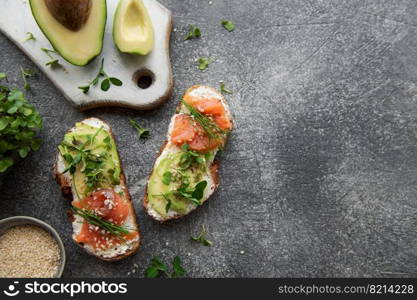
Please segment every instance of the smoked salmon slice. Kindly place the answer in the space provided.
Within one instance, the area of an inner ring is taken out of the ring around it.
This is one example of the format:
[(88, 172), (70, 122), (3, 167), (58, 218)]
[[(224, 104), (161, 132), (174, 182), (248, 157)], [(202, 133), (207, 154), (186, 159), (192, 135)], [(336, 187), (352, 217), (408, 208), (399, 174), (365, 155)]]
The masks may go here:
[[(171, 135), (171, 139), (174, 144), (180, 146), (187, 142), (191, 150), (202, 152), (206, 152), (215, 149), (225, 143), (222, 138), (217, 138), (209, 137), (201, 125), (193, 119), (193, 117), (187, 114), (180, 114), (175, 117), (173, 129)], [(232, 129), (232, 123), (221, 100), (214, 97), (203, 95), (195, 95), (188, 91), (183, 98), (184, 102), (193, 107), (201, 113), (207, 116), (221, 129), (226, 131)]]
[(171, 134), (171, 138), (172, 142), (178, 146), (188, 143), (191, 150), (201, 152), (206, 152), (214, 149), (223, 144), (222, 139), (217, 139), (209, 138), (205, 132), (201, 125), (194, 121), (192, 117), (188, 115), (184, 114), (180, 114), (176, 116), (172, 133)]
[[(99, 189), (90, 196), (85, 198), (81, 201), (73, 201), (73, 206), (82, 209), (90, 210), (91, 211), (98, 216), (116, 225), (121, 225), (124, 223), (130, 212), (130, 208), (128, 204), (124, 202), (118, 194), (113, 189)], [(91, 224), (84, 220), (80, 233), (76, 237), (77, 242), (90, 244), (95, 248), (105, 249), (119, 243), (123, 240), (131, 239), (137, 237), (137, 232), (133, 232), (123, 236), (124, 237), (119, 237), (112, 234), (97, 226)]]
[(225, 108), (224, 107), (220, 100), (212, 97), (204, 97), (192, 96), (191, 93), (187, 93), (183, 98), (186, 103), (194, 107), (203, 114), (213, 117), (214, 122), (222, 129), (227, 130), (231, 129), (232, 125), (230, 119), (227, 117)]

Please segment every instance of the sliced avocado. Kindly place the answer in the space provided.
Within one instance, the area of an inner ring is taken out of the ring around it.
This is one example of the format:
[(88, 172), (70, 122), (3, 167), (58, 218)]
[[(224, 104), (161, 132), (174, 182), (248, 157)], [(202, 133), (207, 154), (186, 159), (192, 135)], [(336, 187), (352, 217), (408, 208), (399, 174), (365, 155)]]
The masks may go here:
[(54, 48), (65, 60), (74, 65), (83, 66), (87, 64), (102, 52), (104, 34), (107, 15), (106, 0), (30, 0), (30, 6), (34, 17), (38, 25)]
[[(121, 169), (120, 162), (115, 142), (109, 133), (109, 132), (104, 129), (100, 130), (97, 128), (81, 122), (76, 124), (76, 129), (73, 131), (66, 134), (64, 138), (64, 143), (68, 144), (72, 144), (83, 145), (83, 149), (88, 151), (94, 155), (98, 155), (104, 159), (104, 162), (101, 168), (103, 176), (99, 188), (111, 188), (120, 183), (120, 178), (119, 180)], [(73, 176), (74, 183), (78, 194), (81, 196), (87, 196), (89, 189), (86, 183), (86, 176), (83, 170), (84, 166), (78, 166)], [(77, 154), (77, 152), (72, 150), (68, 151), (68, 148), (60, 145), (59, 150), (62, 156), (69, 152), (74, 158)], [(90, 140), (91, 142), (86, 142)]]
[(114, 17), (113, 26), (113, 38), (117, 48), (122, 52), (142, 55), (146, 55), (154, 48), (154, 34), (153, 25), (146, 8), (142, 1), (143, 0), (120, 0), (117, 7)]
[[(174, 180), (171, 181), (168, 185), (163, 183), (163, 177), (166, 172), (176, 173), (181, 156), (184, 152), (180, 152), (176, 153), (171, 153), (159, 161), (157, 166), (154, 169), (148, 182), (148, 201), (152, 208), (162, 216), (167, 216), (166, 206), (168, 202), (162, 195), (179, 187), (179, 182)], [(171, 198), (171, 204), (170, 209), (182, 214), (187, 213), (190, 201), (186, 199), (175, 197)], [(182, 172), (188, 179), (190, 186), (195, 186), (203, 177), (202, 168), (190, 168)]]

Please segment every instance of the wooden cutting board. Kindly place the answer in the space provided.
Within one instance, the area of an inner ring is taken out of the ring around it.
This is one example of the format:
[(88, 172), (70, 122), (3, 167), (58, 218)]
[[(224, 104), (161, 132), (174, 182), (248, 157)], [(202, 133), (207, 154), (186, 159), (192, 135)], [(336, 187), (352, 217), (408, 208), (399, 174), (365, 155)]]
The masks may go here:
[[(50, 68), (44, 64), (51, 60), (41, 49), (42, 47), (52, 49), (51, 45), (40, 30), (31, 13), (29, 1), (17, 0), (0, 0), (2, 10), (0, 20), (0, 31), (16, 44), (49, 78), (54, 84), (73, 105), (82, 110), (103, 106), (119, 106), (142, 110), (152, 109), (161, 104), (171, 96), (173, 84), (169, 50), (169, 43), (172, 26), (172, 19), (171, 12), (155, 0), (143, 0), (152, 20), (155, 34), (155, 45), (153, 51), (148, 56), (142, 56), (120, 53), (113, 43), (112, 32), (113, 17), (118, 1), (114, 0), (107, 0), (107, 22), (102, 54), (87, 66), (81, 67), (71, 65), (62, 58), (57, 56), (63, 68)], [(98, 71), (102, 57), (104, 57), (104, 68), (107, 74), (123, 80), (123, 86), (119, 87), (113, 86), (106, 92), (102, 91), (98, 85), (91, 88), (88, 94), (84, 94), (78, 87), (86, 84), (95, 77)], [(36, 40), (25, 41), (28, 31), (35, 36)], [(142, 87), (138, 87), (138, 79), (140, 82)], [(143, 88), (151, 82), (149, 87)]]

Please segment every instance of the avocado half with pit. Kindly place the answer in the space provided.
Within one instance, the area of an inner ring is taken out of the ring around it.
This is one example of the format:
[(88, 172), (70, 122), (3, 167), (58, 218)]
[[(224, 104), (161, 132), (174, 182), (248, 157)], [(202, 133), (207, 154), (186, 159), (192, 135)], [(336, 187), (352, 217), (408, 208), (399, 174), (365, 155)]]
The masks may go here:
[(153, 49), (154, 43), (154, 34), (153, 25), (146, 8), (142, 0), (120, 0), (115, 13), (113, 23), (113, 38), (116, 45), (119, 50), (124, 53), (129, 53), (133, 54), (146, 55)]
[(55, 50), (66, 60), (73, 65), (84, 66), (100, 54), (102, 50), (107, 14), (106, 0), (30, 0), (30, 6), (34, 17), (40, 28), (52, 45)]

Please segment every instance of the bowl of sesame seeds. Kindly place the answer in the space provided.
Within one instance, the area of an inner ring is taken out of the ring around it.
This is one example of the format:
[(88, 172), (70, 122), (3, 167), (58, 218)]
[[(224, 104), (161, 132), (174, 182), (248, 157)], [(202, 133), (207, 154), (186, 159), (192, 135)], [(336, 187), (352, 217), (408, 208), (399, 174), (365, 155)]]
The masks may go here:
[(0, 220), (0, 278), (57, 278), (61, 277), (64, 269), (66, 259), (64, 246), (60, 237), (56, 231), (48, 224), (36, 218), (25, 216), (15, 216)]

